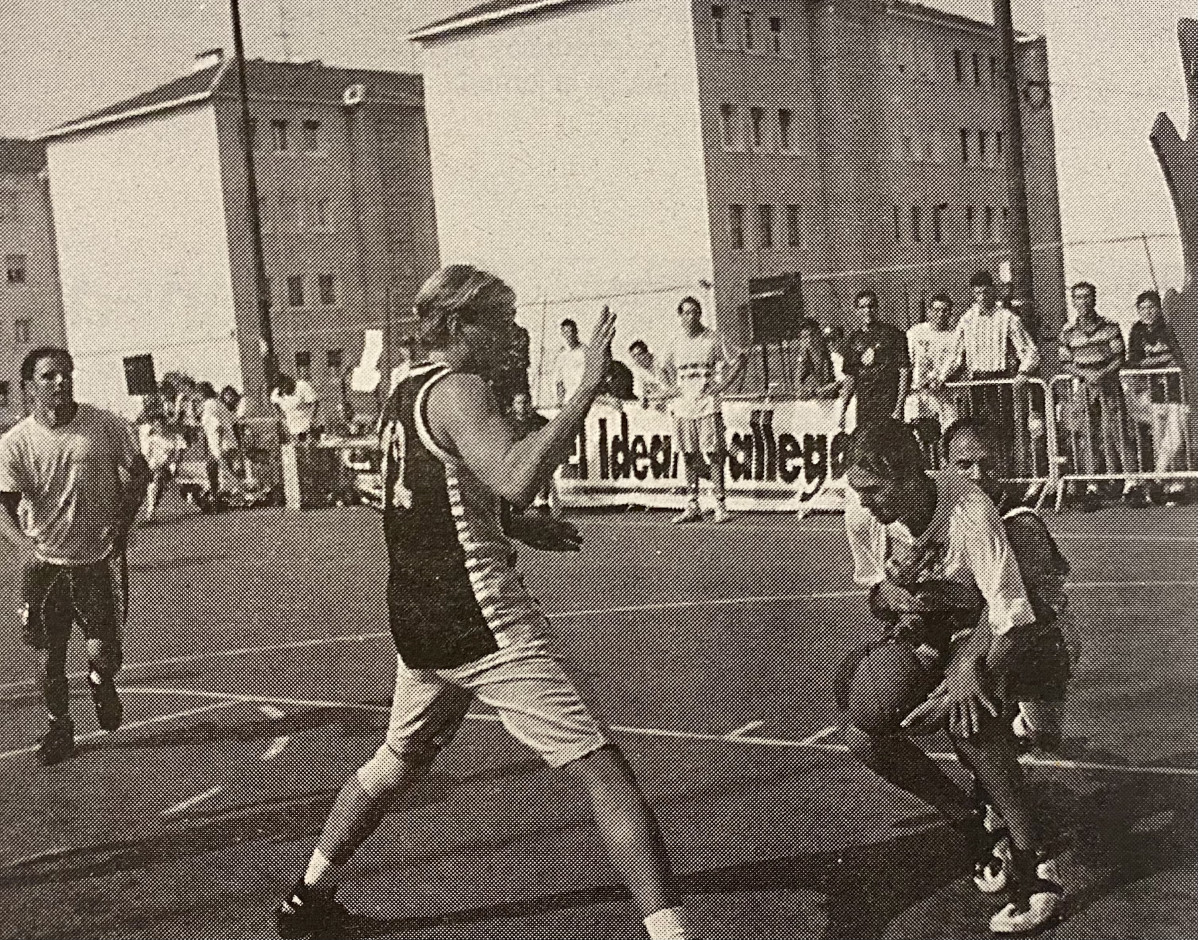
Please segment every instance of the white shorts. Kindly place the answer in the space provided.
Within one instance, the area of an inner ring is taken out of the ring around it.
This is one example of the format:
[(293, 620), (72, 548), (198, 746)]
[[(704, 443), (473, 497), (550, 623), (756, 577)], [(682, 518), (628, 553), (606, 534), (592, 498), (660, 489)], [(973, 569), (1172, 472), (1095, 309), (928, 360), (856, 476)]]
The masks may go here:
[(693, 419), (675, 416), (674, 420), (678, 451), (684, 454), (724, 455), (725, 451), (725, 428), (722, 415), (718, 412)]
[(550, 766), (559, 767), (608, 745), (608, 736), (579, 695), (572, 681), (543, 641), (531, 641), (507, 647), (464, 666), (435, 670), (410, 670), (398, 658), (395, 691), (385, 744), (401, 759), (415, 764), (429, 761), (456, 733), (475, 699), (495, 709), (508, 733), (541, 756)]

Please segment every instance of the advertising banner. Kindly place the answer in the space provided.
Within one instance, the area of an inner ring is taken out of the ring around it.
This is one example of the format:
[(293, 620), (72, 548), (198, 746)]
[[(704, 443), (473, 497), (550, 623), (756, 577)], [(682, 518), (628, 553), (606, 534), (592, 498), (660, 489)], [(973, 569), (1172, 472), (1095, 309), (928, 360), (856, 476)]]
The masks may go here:
[[(844, 506), (844, 464), (847, 435), (836, 428), (836, 401), (766, 401), (756, 400), (725, 400), (723, 408), (728, 456), (725, 473), (729, 509), (785, 511), (842, 510)], [(642, 407), (638, 402), (621, 402), (600, 398), (592, 408), (572, 458), (558, 471), (558, 496), (566, 507), (592, 507), (637, 505), (654, 508), (680, 508), (686, 503), (685, 474), (671, 416), (662, 410)], [(703, 479), (700, 494), (706, 506), (710, 501), (710, 483)]]

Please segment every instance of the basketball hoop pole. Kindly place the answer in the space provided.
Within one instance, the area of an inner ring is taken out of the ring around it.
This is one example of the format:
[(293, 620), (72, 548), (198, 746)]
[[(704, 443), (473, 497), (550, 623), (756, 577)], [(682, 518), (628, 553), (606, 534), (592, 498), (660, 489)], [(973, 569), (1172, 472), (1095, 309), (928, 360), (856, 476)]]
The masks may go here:
[(1011, 218), (1007, 233), (1011, 257), (1011, 299), (1020, 309), (1027, 310), (1027, 305), (1034, 302), (1032, 287), (1032, 265), (1021, 106), (1021, 90), (1015, 54), (1015, 41), (1011, 0), (992, 0), (995, 28), (999, 39), (1002, 68), (1003, 92), (1008, 138), (1005, 167), (1007, 201), (1011, 209)]

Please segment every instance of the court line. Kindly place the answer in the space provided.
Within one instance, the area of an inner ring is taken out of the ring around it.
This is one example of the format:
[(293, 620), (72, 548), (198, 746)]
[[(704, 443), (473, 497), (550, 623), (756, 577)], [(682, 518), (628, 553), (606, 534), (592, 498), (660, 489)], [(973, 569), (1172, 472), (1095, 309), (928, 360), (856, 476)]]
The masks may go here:
[[(222, 701), (199, 707), (123, 724), (119, 730), (129, 730), (177, 719), (184, 718), (241, 704), (242, 700), (237, 697), (231, 697), (226, 694), (197, 696), (192, 693), (192, 697), (211, 698), (220, 698)], [(34, 753), (39, 746), (34, 745), (23, 748), (0, 753), (0, 759)], [(76, 741), (90, 740), (114, 732), (96, 731), (76, 736)]]
[(271, 745), (261, 757), (262, 762), (269, 762), (279, 755), (286, 747), (290, 741), (290, 736), (282, 736), (274, 739)]
[(206, 791), (174, 805), (165, 810), (163, 810), (161, 814), (164, 818), (179, 814), (192, 807), (206, 800), (223, 792), (225, 788), (223, 785), (218, 785)]
[[(611, 730), (622, 734), (705, 743), (723, 743), (746, 744), (787, 749), (804, 749), (840, 753), (848, 752), (847, 745), (823, 743), (822, 739), (837, 729), (833, 726), (822, 730), (811, 738), (801, 740), (747, 735), (733, 738), (725, 735), (623, 725), (610, 725)], [(309, 700), (201, 690), (147, 687), (127, 687), (122, 691), (133, 694), (189, 695), (202, 698), (215, 697), (253, 704), (269, 703), (310, 708), (349, 708), (357, 710), (390, 713), (390, 706), (342, 701)], [(1031, 755), (1021, 755), (1020, 762), (1026, 765), (1058, 769), (1088, 770), (1153, 775), (1198, 777), (1198, 767), (1175, 767), (1152, 765), (1135, 765), (1036, 757)], [(502, 720), (499, 715), (469, 712), (466, 719), (495, 723)], [(959, 762), (957, 755), (951, 752), (928, 752), (929, 757), (940, 761)]]
[(749, 732), (754, 731), (765, 726), (766, 721), (757, 720), (746, 724), (730, 732), (726, 736), (727, 739), (734, 739), (745, 735)]

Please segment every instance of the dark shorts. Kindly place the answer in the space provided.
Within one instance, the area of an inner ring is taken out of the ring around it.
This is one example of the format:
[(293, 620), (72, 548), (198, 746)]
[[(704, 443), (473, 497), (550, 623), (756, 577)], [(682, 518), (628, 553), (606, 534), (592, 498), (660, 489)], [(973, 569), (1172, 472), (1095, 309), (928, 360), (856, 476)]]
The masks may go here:
[(1029, 701), (1058, 702), (1064, 700), (1071, 673), (1071, 662), (1065, 638), (1058, 624), (1051, 622), (1043, 625), (1037, 624), (1015, 628), (1014, 648), (1000, 674), (994, 678), (995, 692), (1007, 703)]
[(122, 555), (115, 554), (106, 559), (89, 565), (70, 566), (36, 562), (23, 571), (19, 609), (25, 643), (35, 649), (44, 650), (67, 646), (72, 628), (77, 626), (87, 639), (119, 644), (125, 618), (127, 581)]

